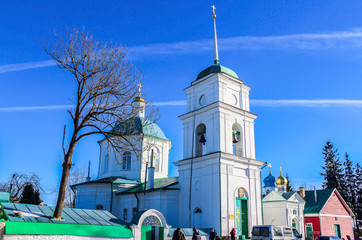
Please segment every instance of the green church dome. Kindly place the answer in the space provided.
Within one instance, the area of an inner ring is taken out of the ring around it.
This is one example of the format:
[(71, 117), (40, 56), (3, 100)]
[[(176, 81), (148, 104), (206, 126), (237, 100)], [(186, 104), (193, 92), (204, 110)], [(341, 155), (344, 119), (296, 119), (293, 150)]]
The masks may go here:
[(156, 124), (148, 120), (141, 117), (134, 117), (122, 123), (118, 124), (117, 124), (113, 130), (114, 133), (122, 135), (137, 135), (142, 134), (146, 136), (154, 137), (163, 139), (168, 140), (163, 132), (160, 127)]
[(196, 79), (197, 80), (202, 78), (210, 74), (215, 73), (224, 73), (236, 78), (238, 78), (237, 74), (232, 70), (226, 67), (219, 64), (214, 64), (204, 70), (200, 72)]

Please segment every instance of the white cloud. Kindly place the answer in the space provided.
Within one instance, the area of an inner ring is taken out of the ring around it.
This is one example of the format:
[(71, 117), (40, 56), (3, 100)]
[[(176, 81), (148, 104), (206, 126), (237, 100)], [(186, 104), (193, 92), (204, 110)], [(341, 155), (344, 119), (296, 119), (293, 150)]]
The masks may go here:
[[(267, 99), (251, 99), (250, 101), (251, 105), (255, 106), (270, 107), (312, 107), (316, 108), (327, 107), (362, 107), (362, 100), (335, 99), (285, 99), (281, 100)], [(72, 105), (50, 105), (48, 106), (39, 106), (17, 107), (4, 107), (0, 108), (0, 112), (16, 112), (23, 111), (46, 110), (51, 110), (68, 109), (72, 107)], [(165, 106), (185, 106), (187, 101), (181, 100), (176, 100), (174, 101), (154, 102), (153, 104), (160, 107)]]
[(4, 107), (0, 108), (0, 112), (15, 112), (26, 111), (43, 110), (54, 110), (63, 109), (67, 109), (72, 107), (72, 105), (52, 105), (48, 106), (37, 106), (19, 107)]
[[(318, 33), (312, 33), (296, 34), (276, 36), (244, 36), (225, 38), (219, 38), (219, 48), (223, 51), (229, 51), (248, 50), (252, 51), (263, 50), (276, 50), (281, 51), (300, 50), (311, 51), (345, 49), (362, 49), (362, 28), (358, 28), (353, 30)], [(134, 59), (142, 58), (152, 56), (158, 56), (184, 54), (188, 54), (209, 51), (211, 52), (213, 48), (213, 39), (203, 39), (205, 40), (188, 41), (169, 43), (161, 43), (130, 47), (128, 49), (130, 56)], [(45, 61), (39, 61), (15, 64), (0, 65), (0, 73), (3, 73), (52, 66), (56, 65), (52, 59)]]
[[(223, 51), (252, 50), (252, 51), (261, 50), (276, 50), (280, 51), (293, 50), (322, 50), (331, 49), (362, 48), (362, 29), (353, 29), (355, 30), (334, 32), (318, 33), (297, 34), (277, 36), (244, 36), (225, 38), (219, 38), (219, 48)], [(135, 58), (151, 55), (163, 55), (186, 54), (207, 51), (212, 51), (213, 47), (213, 42), (212, 38), (207, 40), (202, 40), (183, 42), (157, 44), (153, 44), (129, 48), (130, 55)]]
[(54, 61), (52, 60), (49, 60), (45, 61), (39, 61), (23, 63), (13, 64), (0, 65), (0, 73), (12, 72), (16, 71), (20, 71), (29, 69), (40, 68), (44, 67), (55, 66), (56, 65)]
[(152, 103), (157, 106), (184, 106), (186, 105), (186, 101), (182, 100), (178, 100), (180, 101), (173, 101), (157, 102)]
[(251, 100), (250, 101), (251, 105), (257, 106), (270, 107), (292, 107), (290, 106), (299, 107), (343, 107), (341, 106), (348, 107), (362, 107), (362, 100), (337, 99), (284, 99), (280, 100), (266, 99), (253, 99)]

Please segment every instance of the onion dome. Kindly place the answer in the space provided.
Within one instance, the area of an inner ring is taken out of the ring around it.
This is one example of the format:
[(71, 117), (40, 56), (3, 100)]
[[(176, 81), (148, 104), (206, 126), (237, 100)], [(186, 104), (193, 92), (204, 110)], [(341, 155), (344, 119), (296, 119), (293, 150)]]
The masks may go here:
[(277, 178), (276, 183), (278, 185), (285, 185), (283, 186), (287, 185), (288, 181), (282, 174), (282, 172), (280, 172), (280, 176)]
[(264, 187), (276, 187), (275, 183), (276, 179), (275, 178), (271, 173), (270, 171), (269, 174), (266, 178), (265, 177), (263, 181), (264, 183)]

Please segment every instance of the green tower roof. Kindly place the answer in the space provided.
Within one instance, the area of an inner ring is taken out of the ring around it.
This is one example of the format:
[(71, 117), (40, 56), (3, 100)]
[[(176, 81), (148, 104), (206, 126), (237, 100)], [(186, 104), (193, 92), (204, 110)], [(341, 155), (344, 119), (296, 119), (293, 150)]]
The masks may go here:
[(224, 73), (236, 78), (238, 78), (237, 74), (232, 70), (226, 67), (219, 64), (214, 64), (204, 70), (200, 72), (196, 79), (197, 80), (202, 78), (210, 74), (215, 73)]

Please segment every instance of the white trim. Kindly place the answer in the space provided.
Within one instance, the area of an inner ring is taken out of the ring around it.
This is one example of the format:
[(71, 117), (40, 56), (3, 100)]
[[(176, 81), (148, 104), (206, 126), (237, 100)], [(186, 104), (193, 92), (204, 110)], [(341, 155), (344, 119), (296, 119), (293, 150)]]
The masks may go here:
[(321, 231), (321, 235), (319, 236), (323, 236), (323, 230), (322, 219), (320, 215), (319, 218), (319, 226)]
[(351, 218), (351, 216), (347, 215), (341, 215), (325, 214), (305, 214), (305, 217), (338, 217)]

